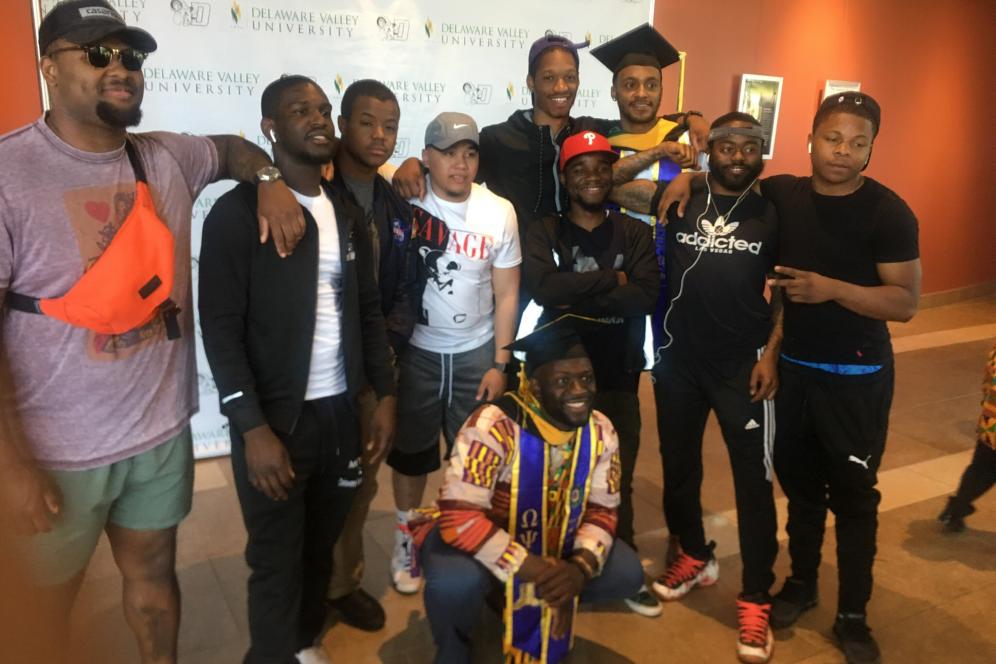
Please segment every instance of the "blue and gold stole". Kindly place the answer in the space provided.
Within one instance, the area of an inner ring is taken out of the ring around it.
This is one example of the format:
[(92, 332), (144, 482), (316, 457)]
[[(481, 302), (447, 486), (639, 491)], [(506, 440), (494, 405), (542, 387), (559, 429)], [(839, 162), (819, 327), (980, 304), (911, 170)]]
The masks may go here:
[[(563, 501), (561, 518), (552, 520), (560, 525), (556, 549), (551, 551), (546, 526), (551, 521), (549, 496), (556, 488), (551, 486), (549, 478), (550, 456), (550, 443), (529, 431), (523, 426), (516, 427), (515, 456), (513, 460), (508, 530), (512, 538), (534, 555), (560, 558), (573, 550), (575, 536), (581, 521), (590, 491), (591, 478), (599, 453), (597, 430), (593, 419), (572, 436), (573, 452), (569, 468), (568, 499)], [(573, 640), (573, 624), (562, 639), (552, 639), (553, 609), (535, 597), (535, 584), (522, 582), (512, 574), (506, 585), (503, 650), (506, 662), (521, 663), (557, 664), (569, 653)], [(516, 398), (526, 415), (538, 419), (520, 399)], [(572, 607), (572, 624), (577, 605), (576, 597)]]

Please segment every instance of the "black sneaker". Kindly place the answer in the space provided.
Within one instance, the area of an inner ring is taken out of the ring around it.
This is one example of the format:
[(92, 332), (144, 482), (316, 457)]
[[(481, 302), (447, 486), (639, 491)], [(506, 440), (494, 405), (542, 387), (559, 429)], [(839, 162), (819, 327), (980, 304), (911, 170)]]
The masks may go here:
[(773, 628), (780, 629), (789, 627), (795, 623), (804, 611), (814, 608), (818, 603), (818, 593), (816, 582), (807, 582), (790, 577), (785, 580), (781, 590), (772, 599), (772, 606), (770, 618), (770, 623)]
[(946, 531), (954, 533), (963, 532), (966, 527), (964, 517), (975, 512), (975, 508), (970, 505), (966, 508), (961, 507), (953, 497), (948, 500), (946, 507), (938, 517), (938, 521), (944, 524)]
[(378, 631), (384, 627), (386, 618), (384, 609), (376, 599), (361, 588), (349, 594), (327, 602), (336, 611), (344, 622), (360, 630), (371, 632)]
[(880, 650), (867, 625), (864, 614), (838, 614), (832, 630), (839, 642), (848, 664), (879, 664), (881, 660)]
[(635, 595), (624, 600), (629, 609), (640, 615), (647, 617), (656, 617), (661, 615), (663, 608), (659, 599), (648, 589), (644, 584)]

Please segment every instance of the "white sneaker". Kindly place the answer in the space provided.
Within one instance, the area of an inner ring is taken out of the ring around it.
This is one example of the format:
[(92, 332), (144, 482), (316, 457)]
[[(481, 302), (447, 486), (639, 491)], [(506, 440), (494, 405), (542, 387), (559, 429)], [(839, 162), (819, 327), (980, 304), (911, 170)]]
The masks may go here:
[(400, 594), (415, 594), (420, 590), (422, 582), (421, 571), (419, 567), (413, 541), (407, 526), (399, 523), (395, 532), (395, 544), (391, 562), (392, 581), (395, 588)]
[(300, 651), (296, 654), (296, 658), (300, 664), (332, 664), (331, 660), (322, 646), (315, 646)]

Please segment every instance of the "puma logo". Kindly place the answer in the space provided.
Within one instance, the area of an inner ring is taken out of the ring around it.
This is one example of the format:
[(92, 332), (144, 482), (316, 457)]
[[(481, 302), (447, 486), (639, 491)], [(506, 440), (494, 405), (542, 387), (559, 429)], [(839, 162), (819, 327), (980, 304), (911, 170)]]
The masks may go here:
[(848, 461), (853, 462), (863, 467), (868, 471), (868, 462), (870, 461), (871, 455), (868, 455), (867, 459), (862, 460), (857, 457), (853, 455), (849, 455)]

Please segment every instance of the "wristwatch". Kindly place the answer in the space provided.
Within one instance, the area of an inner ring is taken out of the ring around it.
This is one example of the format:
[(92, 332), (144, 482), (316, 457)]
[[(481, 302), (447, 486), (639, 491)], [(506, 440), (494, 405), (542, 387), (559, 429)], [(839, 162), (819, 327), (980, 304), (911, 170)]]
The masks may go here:
[(283, 178), (282, 173), (274, 165), (268, 165), (258, 170), (255, 175), (254, 178), (256, 184), (267, 182), (274, 182)]
[(508, 362), (502, 362), (494, 361), (493, 368), (503, 373), (507, 370)]

